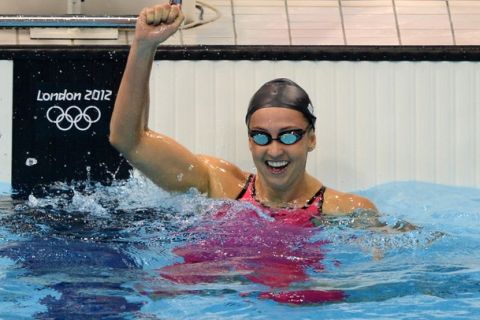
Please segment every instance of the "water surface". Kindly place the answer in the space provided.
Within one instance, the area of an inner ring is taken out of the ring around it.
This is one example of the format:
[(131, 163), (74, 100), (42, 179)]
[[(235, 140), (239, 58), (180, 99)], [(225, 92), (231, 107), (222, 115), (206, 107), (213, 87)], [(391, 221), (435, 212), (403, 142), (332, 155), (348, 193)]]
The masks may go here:
[(414, 182), (399, 182), (382, 185), (359, 192), (374, 201), (383, 214), (382, 220), (392, 227), (406, 220), (420, 226), (417, 230), (399, 233), (383, 233), (370, 230), (364, 213), (358, 212), (348, 217), (325, 220), (318, 228), (307, 228), (278, 224), (266, 215), (243, 204), (206, 199), (193, 191), (183, 195), (170, 195), (138, 177), (108, 186), (81, 183), (74, 185), (56, 184), (30, 196), (28, 200), (12, 200), (4, 195), (0, 203), (0, 319), (100, 318), (115, 319), (231, 319), (270, 319), (275, 318), (324, 319), (477, 319), (480, 315), (480, 254), (477, 250), (480, 236), (480, 190)]

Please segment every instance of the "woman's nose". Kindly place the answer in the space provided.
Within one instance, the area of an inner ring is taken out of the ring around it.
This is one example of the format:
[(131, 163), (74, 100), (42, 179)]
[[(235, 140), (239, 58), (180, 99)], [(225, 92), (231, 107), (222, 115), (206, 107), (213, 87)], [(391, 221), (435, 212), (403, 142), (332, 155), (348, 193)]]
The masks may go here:
[(278, 141), (274, 140), (273, 142), (268, 145), (268, 149), (267, 151), (268, 155), (272, 157), (273, 158), (277, 157), (283, 154), (284, 151), (283, 144), (282, 144)]

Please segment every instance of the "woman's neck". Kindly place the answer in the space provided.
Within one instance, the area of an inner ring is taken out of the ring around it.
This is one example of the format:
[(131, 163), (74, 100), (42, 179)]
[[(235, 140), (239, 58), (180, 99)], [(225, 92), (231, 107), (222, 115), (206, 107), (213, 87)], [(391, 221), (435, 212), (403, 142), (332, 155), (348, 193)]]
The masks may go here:
[(281, 208), (285, 207), (292, 208), (303, 208), (322, 185), (318, 180), (305, 173), (303, 177), (294, 183), (283, 189), (274, 188), (267, 185), (261, 177), (257, 175), (254, 186), (254, 196), (256, 200), (264, 205), (275, 208)]

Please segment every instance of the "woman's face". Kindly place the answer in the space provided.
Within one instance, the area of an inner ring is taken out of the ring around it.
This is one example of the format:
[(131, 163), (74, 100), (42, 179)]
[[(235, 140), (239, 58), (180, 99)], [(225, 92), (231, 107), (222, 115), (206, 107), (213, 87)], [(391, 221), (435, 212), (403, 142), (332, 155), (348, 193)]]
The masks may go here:
[(292, 187), (296, 187), (296, 183), (304, 178), (307, 156), (308, 152), (314, 149), (316, 141), (314, 130), (310, 127), (308, 122), (301, 112), (291, 109), (279, 107), (269, 107), (255, 111), (250, 118), (249, 126), (249, 130), (261, 131), (269, 134), (275, 139), (280, 133), (294, 129), (300, 129), (304, 130), (308, 129), (303, 138), (291, 145), (285, 145), (275, 140), (264, 146), (258, 145), (249, 136), (249, 147), (251, 151), (254, 163), (257, 169), (257, 173), (268, 186), (279, 191), (287, 190)]

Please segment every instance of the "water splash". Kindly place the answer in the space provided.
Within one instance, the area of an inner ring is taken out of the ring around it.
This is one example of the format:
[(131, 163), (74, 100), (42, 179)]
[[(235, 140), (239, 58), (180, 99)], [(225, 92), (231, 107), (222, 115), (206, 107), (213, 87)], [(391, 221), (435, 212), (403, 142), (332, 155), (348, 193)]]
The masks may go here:
[[(204, 285), (222, 285), (230, 291), (232, 282), (240, 284), (239, 295), (251, 296), (294, 304), (340, 301), (346, 297), (342, 281), (318, 281), (319, 274), (325, 279), (331, 270), (341, 268), (343, 259), (335, 256), (331, 252), (361, 252), (379, 248), (386, 251), (402, 248), (425, 248), (439, 238), (438, 234), (422, 229), (404, 233), (392, 234), (370, 231), (369, 227), (374, 226), (376, 222), (367, 212), (358, 212), (350, 216), (321, 220), (318, 228), (306, 228), (277, 222), (266, 213), (242, 203), (208, 199), (194, 190), (180, 194), (169, 193), (155, 186), (152, 182), (140, 175), (134, 174), (131, 179), (124, 181), (115, 181), (109, 186), (93, 183), (57, 183), (49, 186), (53, 193), (40, 197), (32, 194), (26, 202), (15, 204), (15, 214), (0, 217), (3, 225), (20, 234), (37, 239), (55, 238), (64, 240), (59, 243), (77, 243), (79, 248), (101, 248), (108, 243), (108, 249), (131, 258), (134, 265), (151, 271), (156, 270), (156, 275), (137, 282), (136, 291), (152, 298), (204, 292)], [(67, 249), (60, 256), (69, 254)]]
[(407, 221), (385, 214), (379, 216), (377, 212), (366, 210), (357, 210), (351, 214), (344, 216), (322, 217), (318, 223), (324, 226), (329, 238), (336, 244), (346, 244), (360, 247), (363, 251), (370, 252), (374, 250), (380, 250), (385, 253), (390, 250), (403, 249), (427, 248), (438, 240), (446, 236), (446, 233), (438, 230), (416, 226)]
[(25, 165), (29, 167), (36, 165), (38, 162), (39, 161), (35, 158), (27, 158), (25, 162)]
[(115, 181), (109, 186), (91, 182), (65, 183), (60, 182), (45, 186), (41, 190), (30, 195), (27, 201), (15, 201), (9, 214), (0, 215), (0, 223), (17, 233), (33, 236), (55, 236), (79, 239), (87, 239), (91, 241), (104, 241), (101, 239), (117, 239), (123, 241), (141, 242), (147, 245), (176, 241), (180, 237), (168, 233), (173, 230), (180, 231), (191, 227), (221, 201), (214, 201), (206, 198), (194, 190), (181, 194), (171, 194), (157, 187), (149, 180), (138, 174), (134, 174), (130, 179), (123, 181)]

